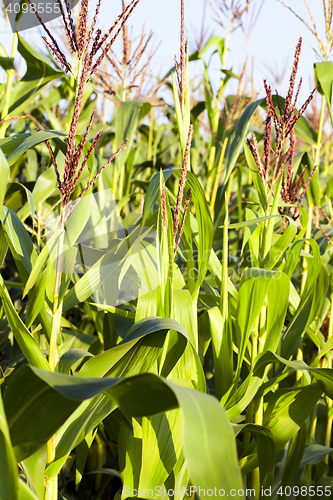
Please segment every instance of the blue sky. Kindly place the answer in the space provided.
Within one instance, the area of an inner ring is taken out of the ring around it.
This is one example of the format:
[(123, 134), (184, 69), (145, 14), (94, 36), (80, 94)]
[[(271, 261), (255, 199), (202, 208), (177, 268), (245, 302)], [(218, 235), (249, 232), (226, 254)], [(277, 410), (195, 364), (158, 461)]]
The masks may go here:
[[(246, 47), (246, 53), (249, 59), (249, 70), (252, 56), (254, 60), (254, 73), (255, 85), (258, 90), (262, 87), (262, 80), (266, 77), (270, 81), (270, 73), (265, 66), (281, 69), (287, 64), (287, 70), (286, 75), (279, 91), (283, 96), (286, 92), (295, 49), (300, 35), (304, 38), (298, 76), (303, 76), (303, 91), (300, 96), (300, 100), (305, 100), (309, 92), (313, 87), (313, 63), (319, 61), (311, 46), (317, 47), (317, 43), (314, 37), (294, 15), (276, 0), (265, 0), (260, 15)], [(161, 44), (156, 60), (166, 71), (173, 65), (173, 53), (179, 54), (180, 0), (141, 0), (136, 12), (131, 21), (140, 26), (142, 21), (146, 18), (146, 26), (154, 31)], [(203, 0), (185, 0), (186, 30), (193, 41), (195, 29), (199, 31), (201, 25), (203, 6)], [(229, 66), (233, 65), (235, 72), (239, 71), (243, 61), (244, 53), (244, 36), (240, 28), (232, 34), (230, 41)], [(320, 35), (324, 38), (322, 5), (320, 0), (308, 0), (317, 24)], [(214, 22), (212, 10), (208, 8), (206, 16), (207, 26), (213, 30), (215, 34), (223, 37), (226, 32)], [(285, 3), (293, 7), (302, 17), (309, 21), (309, 16), (302, 0), (290, 0)], [(112, 11), (116, 13), (118, 1), (113, 3)]]
[[(286, 75), (279, 89), (280, 95), (285, 95), (292, 64), (294, 52), (299, 36), (303, 36), (303, 45), (298, 76), (303, 76), (303, 90), (300, 96), (300, 101), (304, 101), (313, 85), (313, 63), (318, 60), (310, 45), (317, 47), (317, 43), (314, 37), (295, 16), (276, 0), (265, 0), (261, 13), (249, 39), (246, 49), (250, 68), (252, 57), (254, 62), (254, 79), (257, 90), (262, 89), (262, 79), (266, 77), (268, 81), (272, 80), (269, 68), (273, 68), (279, 74), (287, 63)], [(153, 30), (157, 41), (161, 43), (155, 58), (155, 64), (161, 75), (167, 71), (173, 64), (173, 55), (179, 53), (180, 9), (180, 0), (141, 0), (132, 16), (130, 24), (134, 24), (134, 33), (139, 33), (143, 22), (146, 21), (146, 31)], [(185, 0), (186, 32), (193, 41), (196, 32), (200, 31), (204, 0)], [(239, 72), (244, 56), (244, 36), (240, 28), (231, 35), (227, 66), (233, 66), (235, 73)], [(102, 27), (107, 29), (121, 10), (121, 0), (103, 0), (101, 12)], [(318, 0), (307, 0), (313, 12), (320, 34), (324, 39), (322, 3)], [(225, 30), (213, 21), (214, 14), (208, 6), (206, 16), (207, 27), (219, 36), (225, 36)], [(303, 0), (285, 0), (303, 17), (309, 22), (309, 16), (306, 10)], [(6, 33), (6, 25), (2, 19), (0, 25), (0, 40), (3, 45), (10, 45), (10, 33)], [(36, 28), (21, 33), (31, 42), (39, 44), (40, 34)], [(91, 10), (94, 10), (95, 0), (90, 0)], [(218, 64), (214, 70), (218, 78)], [(258, 5), (262, 0), (257, 0)]]

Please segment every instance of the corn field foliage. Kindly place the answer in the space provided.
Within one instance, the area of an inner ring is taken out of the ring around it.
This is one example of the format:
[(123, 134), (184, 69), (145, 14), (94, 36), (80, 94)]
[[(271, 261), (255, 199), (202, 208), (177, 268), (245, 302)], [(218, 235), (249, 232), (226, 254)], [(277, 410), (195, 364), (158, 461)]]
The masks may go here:
[[(325, 55), (314, 66), (314, 89), (303, 103), (298, 97), (301, 85), (297, 72), (303, 41), (296, 36), (288, 93), (280, 96), (264, 79), (263, 88), (248, 93), (242, 76), (225, 64), (230, 33), (252, 3), (231, 2), (228, 26), (215, 29), (226, 36), (211, 35), (192, 52), (184, 34), (185, 7), (181, 1), (181, 50), (168, 74), (159, 79), (152, 69), (151, 35), (142, 34), (137, 44), (131, 42), (129, 18), (139, 0), (120, 5), (120, 15), (107, 30), (99, 16), (100, 0), (92, 6), (81, 0), (77, 15), (62, 1), (62, 32), (39, 20), (46, 41), (34, 46), (16, 31), (10, 56), (0, 45), (3, 81), (0, 85), (0, 386), (0, 500), (124, 500), (132, 497), (173, 500), (228, 496), (242, 499), (331, 497), (333, 490), (332, 404), (333, 292), (332, 228), (333, 214), (332, 100), (333, 64)], [(331, 1), (325, 11), (327, 34), (333, 17)], [(217, 64), (222, 75), (217, 89), (211, 79)], [(228, 3), (215, 2), (221, 17)]]

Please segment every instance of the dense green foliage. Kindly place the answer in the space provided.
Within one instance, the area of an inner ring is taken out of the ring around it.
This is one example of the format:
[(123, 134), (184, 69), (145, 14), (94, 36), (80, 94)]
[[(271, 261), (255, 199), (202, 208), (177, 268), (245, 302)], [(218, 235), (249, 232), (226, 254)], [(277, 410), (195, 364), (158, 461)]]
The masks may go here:
[[(265, 498), (262, 489), (271, 489), (271, 499), (332, 495), (333, 473), (331, 438), (333, 385), (332, 358), (333, 334), (332, 242), (330, 236), (333, 217), (330, 143), (325, 138), (331, 125), (333, 70), (330, 61), (315, 64), (315, 77), (323, 105), (318, 124), (304, 116), (305, 106), (297, 113), (293, 96), (301, 40), (298, 44), (288, 96), (278, 98), (266, 87), (266, 98), (254, 99), (242, 94), (228, 95), (228, 81), (241, 78), (225, 68), (226, 40), (213, 35), (202, 49), (188, 55), (182, 38), (180, 63), (163, 83), (164, 94), (172, 92), (173, 106), (154, 94), (147, 100), (139, 100), (124, 76), (130, 60), (123, 26), (123, 74), (111, 97), (89, 66), (80, 43), (67, 73), (49, 56), (37, 51), (22, 37), (15, 33), (12, 59), (1, 49), (0, 63), (7, 77), (0, 87), (0, 202), (0, 261), (2, 266), (0, 281), (0, 499), (126, 499), (136, 490), (138, 497), (180, 499), (206, 496), (198, 490), (235, 490), (234, 498)], [(220, 87), (215, 93), (206, 56), (212, 48), (222, 67)], [(190, 64), (202, 65), (201, 98), (189, 80)], [(16, 49), (27, 66), (23, 78), (13, 78)], [(113, 118), (102, 112), (108, 103)], [(330, 111), (325, 123), (325, 106)]]

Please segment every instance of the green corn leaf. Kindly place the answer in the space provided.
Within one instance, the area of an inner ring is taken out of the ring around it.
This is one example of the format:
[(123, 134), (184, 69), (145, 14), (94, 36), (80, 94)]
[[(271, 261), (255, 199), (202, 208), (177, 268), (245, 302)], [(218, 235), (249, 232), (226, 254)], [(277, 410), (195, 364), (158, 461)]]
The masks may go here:
[[(108, 373), (115, 367), (118, 362), (122, 363), (125, 362), (124, 356), (137, 344), (143, 340), (146, 336), (156, 332), (164, 331), (164, 335), (160, 332), (161, 346), (163, 343), (166, 332), (171, 329), (180, 332), (184, 339), (188, 339), (187, 331), (176, 321), (172, 319), (153, 317), (151, 318), (146, 318), (139, 321), (130, 329), (124, 341), (115, 347), (96, 356), (92, 359), (87, 361), (80, 371), (80, 375), (85, 377), (90, 376), (96, 377), (97, 376), (101, 377)], [(141, 365), (143, 359), (138, 359), (136, 364)], [(123, 371), (119, 373), (123, 375)], [(160, 343), (158, 341), (157, 347)], [(124, 363), (124, 367), (127, 365)]]
[(62, 234), (63, 230), (57, 230), (52, 236), (42, 250), (38, 256), (34, 264), (28, 279), (24, 288), (23, 297), (28, 293), (35, 284), (46, 264), (48, 258), (54, 248), (58, 243), (60, 234)]
[(44, 476), (47, 460), (47, 453), (46, 446), (44, 446), (35, 453), (21, 462), (21, 466), (28, 480), (28, 484), (31, 485), (36, 493), (37, 498), (40, 499), (44, 498), (45, 491)]
[[(233, 420), (247, 407), (257, 394), (260, 387), (263, 383), (263, 378), (267, 367), (273, 363), (277, 363), (290, 368), (289, 372), (287, 372), (279, 377), (273, 377), (262, 389), (266, 391), (275, 386), (277, 382), (278, 382), (287, 376), (292, 371), (303, 370), (306, 375), (309, 368), (303, 361), (289, 361), (269, 351), (267, 351), (258, 355), (253, 369), (251, 369), (249, 374), (245, 380), (230, 398), (228, 393), (222, 400), (226, 407), (228, 415), (231, 421)], [(307, 379), (308, 383), (312, 382), (308, 374)]]
[[(309, 144), (313, 146), (317, 145), (318, 138), (318, 134), (311, 124), (308, 119), (303, 116), (301, 116), (298, 120), (295, 125), (295, 133), (297, 137)], [(284, 108), (285, 100), (286, 99), (279, 95), (279, 100), (282, 108), (282, 112), (284, 112)], [(278, 108), (278, 103), (277, 96), (273, 94), (272, 98), (275, 108)], [(261, 107), (266, 110), (266, 99), (264, 99), (261, 104)]]
[(242, 278), (239, 293), (236, 322), (237, 328), (237, 338), (239, 349), (237, 369), (237, 373), (239, 373), (244, 357), (246, 348), (248, 341), (250, 332), (259, 313), (263, 305), (264, 300), (266, 296), (268, 287), (274, 273), (254, 268), (251, 268), (245, 272)]
[(174, 290), (173, 314), (173, 318), (181, 324), (187, 333), (189, 339), (197, 352), (198, 348), (198, 342), (196, 324), (196, 318), (193, 312), (193, 305), (192, 298), (188, 290), (184, 289), (184, 290)]
[(269, 283), (267, 291), (267, 304), (266, 317), (267, 324), (265, 334), (265, 340), (263, 348), (263, 352), (270, 351), (275, 352), (278, 347), (283, 327), (285, 321), (288, 303), (290, 291), (290, 282), (287, 276), (283, 273), (277, 272), (273, 276)]
[[(53, 166), (42, 173), (38, 178), (35, 184), (32, 192), (34, 200), (35, 206), (37, 206), (41, 204), (51, 196), (59, 193), (57, 186), (56, 176)], [(23, 221), (29, 216), (30, 208), (28, 203), (19, 210), (17, 214), (19, 218)], [(61, 171), (61, 168), (58, 169)]]
[(0, 295), (8, 323), (19, 346), (29, 363), (35, 366), (40, 367), (46, 370), (50, 370), (49, 365), (39, 346), (33, 338), (17, 313), (12, 302), (9, 294), (2, 277), (0, 275)]
[[(173, 257), (172, 253), (173, 249), (173, 220), (168, 200), (167, 194), (165, 193), (165, 220), (162, 220), (162, 201), (160, 203), (157, 226), (158, 230), (158, 241), (157, 245), (159, 249), (157, 252), (157, 264), (159, 279), (159, 284), (157, 290), (159, 296), (157, 302), (157, 315), (163, 317), (169, 317), (172, 309), (172, 298), (173, 292), (172, 279), (170, 279), (170, 271), (172, 271), (173, 263)], [(165, 188), (162, 175), (160, 175), (160, 196), (162, 200), (162, 193)]]
[(94, 199), (90, 196), (85, 196), (81, 198), (67, 219), (65, 225), (65, 244), (69, 247), (73, 246), (76, 242), (82, 232), (88, 221), (91, 215), (92, 211), (94, 207)]
[[(175, 336), (173, 331), (168, 334), (169, 338), (168, 351), (163, 364), (161, 375), (167, 377), (171, 380), (181, 380), (183, 384), (190, 387), (194, 387), (198, 390), (205, 392), (206, 386), (204, 374), (201, 362), (198, 353), (198, 344), (197, 319), (193, 311), (193, 300), (188, 290), (174, 290), (174, 297), (172, 315), (173, 318), (184, 327), (188, 334), (190, 340), (185, 347), (182, 356), (178, 350), (181, 346), (179, 340), (179, 335)], [(172, 357), (177, 357), (176, 352), (179, 352), (179, 359), (175, 365)]]
[(29, 208), (29, 215), (33, 220), (35, 216), (35, 209), (33, 197), (31, 191), (27, 187), (20, 183), (12, 182), (9, 186), (6, 192), (5, 200), (5, 204), (7, 208), (15, 212), (23, 205), (28, 202)]
[(267, 198), (267, 194), (265, 190), (265, 187), (259, 173), (258, 168), (249, 147), (245, 141), (244, 143), (244, 151), (247, 163), (250, 170), (251, 176), (256, 188), (256, 191), (258, 195), (261, 208), (264, 213), (266, 212), (268, 202)]
[[(246, 222), (249, 221), (250, 225), (245, 229), (244, 234), (242, 245), (242, 253), (244, 256), (244, 262), (250, 266), (255, 267), (259, 267), (259, 251), (261, 247), (261, 236), (264, 225), (260, 223), (256, 223), (256, 215), (259, 220), (258, 213), (259, 212), (255, 212), (245, 207), (245, 216)], [(248, 242), (248, 249), (245, 248)]]
[[(277, 452), (292, 438), (303, 424), (322, 394), (321, 389), (316, 383), (305, 387), (293, 389), (280, 389), (275, 393), (270, 402), (264, 415), (264, 424), (272, 433), (275, 439)], [(280, 424), (284, 422), (283, 426)]]
[(329, 111), (331, 120), (331, 123), (333, 123), (332, 107), (332, 102), (333, 92), (332, 88), (333, 82), (333, 65), (332, 61), (324, 61), (326, 62), (315, 63), (314, 66), (315, 81), (317, 86), (317, 88), (321, 95), (325, 96)]
[(214, 209), (215, 217), (215, 225), (218, 224), (224, 198), (224, 194), (227, 187), (230, 176), (235, 166), (240, 152), (244, 145), (244, 141), (248, 132), (248, 127), (249, 129), (251, 119), (257, 108), (262, 105), (263, 99), (258, 100), (249, 104), (245, 109), (234, 130), (228, 142), (226, 153), (226, 163), (227, 167), (226, 171), (226, 175), (223, 186), (219, 189)]
[[(192, 484), (205, 490), (223, 489), (229, 492), (233, 487), (237, 490), (242, 489), (242, 481), (237, 462), (236, 445), (228, 418), (223, 408), (215, 398), (195, 391), (168, 383), (169, 387), (172, 387), (182, 411), (183, 421), (183, 432), (184, 452), (187, 462)], [(214, 442), (214, 447), (211, 446), (210, 442)], [(200, 499), (204, 497), (199, 494)]]
[[(246, 424), (241, 428), (244, 428), (252, 434), (255, 440), (257, 449), (260, 479), (260, 486), (265, 489), (272, 486), (274, 478), (275, 460), (276, 449), (275, 448), (275, 440), (270, 430), (260, 425)], [(242, 458), (239, 462), (242, 468)]]
[[(3, 206), (0, 212), (0, 219), (5, 236), (7, 242), (14, 259), (20, 276), (23, 283), (26, 283), (27, 279), (33, 268), (37, 259), (37, 253), (31, 241), (29, 234), (20, 220), (15, 213)], [(39, 318), (42, 324), (44, 332), (49, 340), (51, 328), (51, 317), (44, 303), (39, 313)]]
[(10, 175), (9, 167), (8, 163), (4, 155), (2, 150), (0, 148), (0, 206), (4, 204), (3, 203), (5, 197), (7, 186), (9, 179), (9, 173)]
[(328, 273), (324, 265), (321, 264), (318, 246), (314, 240), (310, 240), (310, 245), (313, 252), (313, 257), (305, 257), (307, 262), (307, 278), (300, 302), (286, 331), (283, 336), (281, 347), (281, 353), (284, 358), (288, 358), (292, 354), (296, 352), (304, 332), (319, 313), (326, 295), (329, 282)]
[(18, 473), (16, 464), (16, 460), (11, 443), (9, 431), (1, 394), (0, 391), (0, 454), (1, 468), (0, 495), (0, 499), (4, 500), (8, 499), (17, 500), (19, 499), (18, 488)]
[[(214, 232), (213, 224), (203, 190), (197, 178), (193, 173), (188, 171), (186, 178), (186, 185), (191, 188), (193, 202), (195, 207), (196, 215), (196, 224), (192, 229), (193, 235), (196, 235), (196, 240), (198, 252), (198, 277), (195, 283), (195, 290), (201, 286), (206, 274), (211, 252), (213, 242)], [(178, 176), (180, 176), (180, 170), (174, 173)], [(192, 225), (193, 218), (190, 216), (191, 224)], [(196, 226), (197, 228), (197, 234), (196, 231)]]
[[(68, 133), (46, 130), (30, 134), (21, 134), (0, 140), (0, 147), (2, 147), (7, 157), (8, 162), (10, 166), (22, 157), (23, 154), (28, 153), (35, 146), (46, 140), (52, 139), (63, 154), (64, 156), (58, 155), (56, 159), (58, 167), (59, 173), (62, 174), (64, 162), (64, 157), (66, 155), (67, 147), (65, 140), (68, 136)], [(57, 183), (56, 175), (53, 166), (41, 174), (38, 178), (34, 186), (32, 193), (33, 202), (35, 206), (39, 205), (53, 194), (59, 193)], [(22, 220), (26, 219), (31, 211), (30, 207), (32, 200), (28, 199), (28, 203), (23, 206), (18, 212), (18, 217)], [(80, 178), (80, 183), (86, 180), (88, 173), (88, 169), (92, 171), (94, 164), (94, 155), (90, 155), (87, 165), (88, 168), (84, 170)], [(80, 166), (83, 160), (83, 156), (87, 154), (90, 147), (89, 141), (84, 144), (83, 154), (78, 165)], [(75, 140), (79, 141), (83, 138), (77, 135)]]
[(30, 132), (26, 133), (18, 134), (7, 137), (0, 139), (0, 146), (6, 158), (7, 158), (23, 143), (25, 139), (30, 137), (32, 134)]
[(65, 296), (63, 308), (64, 312), (90, 297), (107, 279), (109, 275), (119, 269), (119, 274), (124, 263), (124, 259), (128, 254), (127, 242), (125, 239), (122, 243), (112, 248), (99, 259), (79, 280), (71, 289), (69, 293)]
[(10, 99), (10, 104), (8, 117), (12, 117), (21, 113), (33, 100), (45, 85), (56, 78), (62, 77), (63, 73), (56, 70), (49, 65), (49, 61), (45, 56), (35, 49), (25, 40), (18, 34), (18, 50), (21, 55), (27, 64), (27, 69), (25, 75), (16, 83)]
[(125, 149), (123, 149), (117, 156), (117, 164), (120, 169), (123, 167), (133, 146), (134, 137), (138, 127), (139, 121), (150, 111), (151, 107), (150, 103), (144, 103), (137, 101), (126, 101), (121, 103), (120, 107), (117, 110), (115, 118), (115, 143), (118, 148), (127, 138), (129, 141)]
[(21, 279), (26, 283), (27, 276), (31, 271), (37, 259), (37, 254), (34, 248), (29, 235), (27, 231), (15, 213), (3, 206), (0, 213), (0, 218), (6, 237), (7, 242), (15, 260)]
[[(305, 387), (292, 389), (280, 389), (276, 391), (272, 397), (264, 414), (264, 420), (263, 425), (272, 433), (275, 443), (277, 453), (295, 435), (308, 417), (321, 396), (322, 390), (316, 383)], [(245, 475), (258, 466), (258, 453), (255, 451), (244, 459), (242, 466), (242, 471)]]
[(134, 489), (138, 490), (139, 479), (141, 468), (142, 444), (142, 440), (133, 436), (130, 436), (126, 451), (126, 469), (124, 473), (124, 484), (129, 490), (129, 492)]
[(189, 57), (189, 62), (197, 60), (203, 56), (207, 50), (209, 50), (212, 46), (216, 45), (220, 55), (221, 56), (224, 49), (225, 42), (224, 38), (214, 35), (212, 35), (207, 42), (203, 48), (198, 51), (196, 51), (190, 56)]
[(22, 478), (19, 478), (19, 499), (22, 500), (40, 500), (41, 497), (39, 497), (31, 490), (26, 482), (24, 482)]
[(318, 134), (309, 121), (309, 120), (302, 115), (298, 120), (295, 125), (295, 132), (296, 136), (300, 138), (300, 139), (313, 146), (317, 145), (318, 138)]
[(7, 72), (11, 70), (14, 70), (14, 62), (12, 58), (8, 56), (6, 51), (2, 45), (0, 43), (0, 66)]
[(272, 245), (267, 254), (264, 260), (263, 265), (266, 269), (273, 269), (274, 267), (283, 256), (286, 251), (294, 239), (297, 231), (297, 227), (295, 222), (291, 218), (287, 217), (289, 224), (287, 228), (277, 241)]
[(179, 93), (177, 87), (176, 81), (173, 72), (172, 75), (172, 87), (173, 95), (175, 106), (176, 117), (177, 123), (182, 149), (182, 151), (184, 151), (186, 143), (187, 137), (185, 137), (184, 132), (184, 122), (179, 97)]
[(38, 279), (35, 286), (32, 289), (29, 294), (29, 298), (28, 307), (26, 315), (26, 327), (29, 328), (31, 327), (36, 318), (43, 308), (45, 301), (45, 294), (47, 275), (47, 270), (45, 269), (41, 274)]
[[(172, 319), (183, 327), (187, 333), (189, 341), (186, 346), (180, 339), (176, 328), (172, 328), (173, 331), (168, 333), (161, 357), (160, 364), (160, 375), (173, 379), (181, 380), (183, 384), (187, 384), (191, 387), (195, 386), (197, 390), (205, 391), (205, 381), (202, 366), (197, 351), (196, 317), (193, 313), (192, 300), (188, 290), (179, 290), (175, 289), (173, 292), (174, 297), (173, 306), (171, 313)], [(139, 298), (137, 308), (136, 321), (141, 320), (157, 313), (157, 295), (155, 290)]]
[(58, 373), (70, 374), (71, 370), (75, 370), (76, 365), (77, 366), (86, 358), (94, 356), (90, 353), (81, 349), (71, 349), (64, 353), (60, 358), (57, 364), (56, 371), (60, 372)]
[(230, 175), (234, 168), (239, 154), (244, 144), (244, 141), (247, 134), (251, 119), (253, 115), (257, 108), (261, 105), (263, 100), (259, 99), (246, 107), (241, 117), (238, 122), (234, 131), (230, 139), (229, 138), (226, 154), (226, 164), (228, 165), (226, 173), (226, 177), (225, 182), (229, 179)]
[[(194, 220), (190, 213), (188, 215), (191, 219), (191, 224), (193, 233), (199, 253), (198, 258), (199, 267), (198, 272), (199, 278), (196, 282), (196, 287), (199, 287), (204, 279), (205, 275), (211, 255), (213, 236), (214, 230), (209, 210), (202, 187), (194, 174), (188, 171), (186, 175), (186, 184), (191, 188), (193, 200), (196, 212), (197, 220)], [(156, 202), (159, 198), (160, 172), (154, 175), (149, 185), (144, 204), (142, 220), (145, 221), (148, 214)], [(173, 172), (178, 177), (180, 177), (181, 170), (164, 170), (163, 175), (165, 182)]]
[(333, 374), (331, 369), (325, 368), (312, 368), (311, 371), (315, 378), (321, 386), (327, 395), (332, 399), (333, 393)]
[(323, 461), (324, 458), (333, 451), (333, 448), (317, 444), (313, 444), (306, 447), (300, 463), (300, 468), (310, 465), (317, 464)]
[(292, 486), (299, 468), (304, 451), (306, 443), (306, 430), (304, 423), (292, 439), (289, 447), (284, 468), (281, 482), (282, 492), (286, 486)]
[[(312, 206), (320, 205), (320, 190), (321, 192), (319, 177), (319, 166), (318, 164), (316, 170), (315, 170), (311, 180), (306, 192), (306, 196), (308, 200), (308, 204)], [(306, 172), (303, 179), (303, 185), (306, 181), (315, 166), (310, 154), (307, 152), (301, 157), (299, 173), (307, 166)]]
[(287, 250), (285, 260), (286, 260), (285, 264), (280, 266), (280, 268), (284, 273), (288, 275), (288, 276), (290, 280), (292, 276), (299, 261), (299, 257), (302, 249), (303, 244), (303, 240), (298, 240)]
[[(122, 379), (74, 377), (57, 373), (52, 373), (25, 365), (12, 378), (6, 392), (4, 404), (17, 461), (29, 455), (33, 449), (38, 449), (55, 431), (59, 426), (74, 410), (82, 400), (92, 397), (103, 391), (129, 415), (142, 416), (154, 414), (180, 406), (183, 419), (183, 437), (184, 449), (192, 484), (205, 489), (214, 488), (242, 488), (242, 482), (237, 460), (236, 448), (230, 423), (223, 408), (216, 399), (208, 395), (176, 385), (152, 374), (144, 374)], [(212, 438), (215, 443), (214, 449), (209, 446)], [(29, 396), (32, 392), (35, 396), (32, 402)], [(204, 458), (202, 462), (197, 459)]]
[[(144, 244), (144, 239), (151, 231), (150, 227), (146, 228), (139, 226), (134, 229), (130, 235), (114, 245), (111, 244), (109, 249), (105, 252), (100, 252), (102, 255), (79, 280), (71, 289), (69, 293), (65, 296), (63, 310), (65, 311), (71, 308), (90, 297), (112, 274), (118, 278), (127, 272), (129, 265), (133, 259), (138, 254), (146, 252), (146, 248)], [(149, 275), (147, 281), (147, 288), (149, 285)]]
[[(164, 484), (167, 478), (176, 464), (182, 450), (182, 441), (181, 437), (182, 425), (182, 417), (178, 408), (175, 410), (161, 414), (142, 418), (141, 423), (141, 427), (137, 436), (134, 427), (134, 438), (140, 438), (142, 441), (142, 448), (140, 474), (138, 489), (145, 491), (149, 489), (154, 489)], [(170, 449), (173, 449), (173, 453), (170, 453)], [(126, 482), (124, 486), (126, 489)]]
[(213, 351), (214, 359), (215, 379), (217, 397), (220, 399), (225, 394), (232, 384), (233, 374), (233, 358), (232, 343), (230, 337), (230, 326), (228, 320), (223, 321), (221, 312), (218, 307), (213, 307), (215, 308), (208, 309), (207, 312), (209, 319), (210, 332), (212, 340)]
[[(272, 218), (265, 223), (263, 231), (264, 233), (263, 238), (264, 242), (261, 249), (263, 258), (267, 258), (266, 257), (270, 249), (274, 230), (275, 222)], [(282, 176), (280, 176), (277, 181), (274, 187), (274, 197), (272, 201), (272, 205), (270, 210), (271, 214), (277, 213), (278, 211), (280, 196), (282, 185)]]
[[(251, 226), (255, 225), (260, 224), (260, 222), (276, 217), (281, 217), (280, 214), (273, 214), (271, 215), (257, 218), (239, 222), (240, 223), (228, 224), (228, 228), (233, 229), (237, 229)], [(219, 228), (223, 228), (225, 226), (219, 226)]]
[(209, 122), (212, 131), (216, 134), (217, 132), (218, 120), (219, 114), (219, 110), (217, 107), (211, 82), (209, 77), (207, 65), (204, 62), (204, 71), (203, 78), (204, 76), (205, 94), (205, 106), (208, 114)]
[[(23, 141), (19, 145), (7, 158), (9, 165), (12, 166), (26, 151), (43, 142), (50, 139), (54, 139), (54, 138), (63, 140), (68, 137), (68, 134), (64, 132), (60, 132), (48, 130), (39, 131), (32, 134), (27, 137), (26, 138), (22, 137)], [(0, 146), (1, 148), (1, 141)]]
[[(166, 332), (170, 329), (179, 333), (175, 344), (170, 344), (170, 354), (165, 356), (161, 364), (160, 372), (164, 376), (171, 376), (178, 359), (182, 363), (186, 363), (186, 374), (188, 378), (198, 381), (197, 386), (199, 390), (204, 390), (205, 386), (201, 365), (193, 347), (189, 345), (189, 352), (185, 359), (181, 357), (184, 351), (187, 334), (181, 325), (175, 320), (160, 318), (145, 318), (139, 321), (132, 327), (124, 341), (115, 347), (104, 352), (87, 361), (80, 370), (79, 376), (104, 376), (113, 377), (133, 375), (147, 371), (153, 371), (153, 366), (167, 344), (166, 339)], [(58, 472), (72, 449), (116, 407), (110, 401), (104, 401), (98, 396), (89, 403), (83, 402), (57, 434), (56, 460), (48, 469), (48, 473), (52, 476)], [(181, 377), (184, 372), (178, 371), (177, 376)], [(174, 347), (177, 346), (177, 353)]]

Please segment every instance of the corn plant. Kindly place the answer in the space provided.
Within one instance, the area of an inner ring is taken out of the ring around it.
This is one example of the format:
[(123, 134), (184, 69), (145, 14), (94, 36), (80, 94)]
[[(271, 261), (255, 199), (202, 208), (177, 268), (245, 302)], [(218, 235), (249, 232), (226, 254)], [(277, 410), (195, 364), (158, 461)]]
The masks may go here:
[[(302, 41), (297, 43), (287, 96), (275, 95), (264, 80), (264, 98), (228, 94), (228, 79), (237, 78), (232, 69), (225, 69), (226, 40), (214, 35), (206, 45), (191, 56), (185, 38), (185, 4), (180, 1), (181, 21), (180, 59), (159, 85), (173, 90), (174, 106), (156, 100), (136, 101), (124, 78), (130, 68), (127, 22), (139, 0), (132, 0), (104, 35), (99, 27), (100, 0), (89, 22), (88, 0), (81, 0), (77, 20), (72, 14), (68, 2), (59, 0), (67, 49), (40, 18), (45, 34), (45, 54), (35, 50), (18, 32), (13, 39), (28, 68), (22, 79), (15, 79), (13, 59), (3, 53), (0, 62), (6, 73), (1, 102), (0, 155), (0, 263), (0, 374), (0, 499), (84, 499), (169, 498), (175, 500), (227, 495), (245, 499), (329, 496), (333, 485), (331, 450), (333, 380), (332, 371), (332, 193), (330, 149), (321, 147), (323, 132), (315, 129), (305, 115), (318, 90), (330, 107), (332, 82), (327, 61), (316, 65), (317, 87), (299, 108), (297, 104), (301, 84), (296, 81)], [(203, 55), (215, 43), (223, 70), (220, 88), (214, 95)], [(197, 101), (189, 77), (189, 65), (202, 58), (204, 101)], [(120, 79), (115, 86), (116, 99), (110, 102), (110, 92), (96, 95), (101, 86), (110, 90), (103, 63), (107, 59)], [(116, 55), (115, 40), (122, 33), (123, 57)], [(104, 106), (112, 107), (113, 115), (109, 120)], [(260, 122), (259, 107), (267, 114)]]

